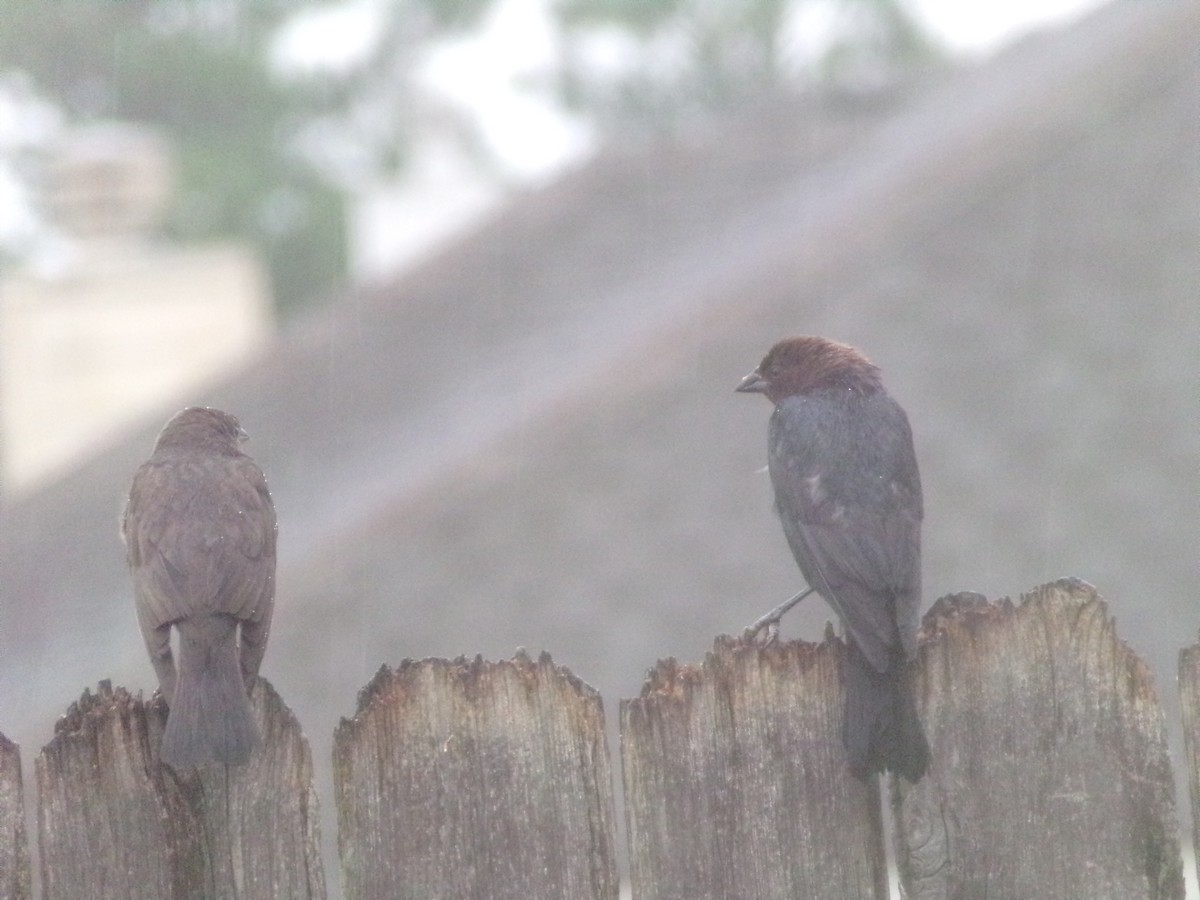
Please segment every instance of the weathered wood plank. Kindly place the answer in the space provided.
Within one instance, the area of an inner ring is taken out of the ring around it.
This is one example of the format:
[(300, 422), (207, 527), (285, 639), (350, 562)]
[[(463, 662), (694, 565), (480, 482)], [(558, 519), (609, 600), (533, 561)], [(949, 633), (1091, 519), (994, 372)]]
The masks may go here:
[(1192, 833), (1198, 877), (1200, 877), (1200, 644), (1195, 644), (1181, 650), (1179, 658), (1179, 687), (1184, 737), (1184, 742), (1192, 821)]
[(296, 720), (267, 682), (260, 679), (252, 695), (252, 707), (265, 742), (245, 767), (212, 765), (178, 775), (157, 759), (167, 709), (161, 701), (145, 702), (104, 681), (95, 695), (87, 691), (56, 726), (56, 735), (35, 761), (39, 797), (38, 822), (43, 890), (46, 900), (163, 900), (215, 900), (228, 897), (325, 900), (310, 752)]
[(1093, 587), (1076, 580), (1063, 580), (1036, 589), (1015, 605), (1006, 599), (991, 605), (976, 594), (941, 599), (925, 618), (917, 684), (918, 700), (934, 757), (929, 775), (916, 786), (892, 785), (898, 820), (897, 853), (902, 884), (911, 898), (1086, 897), (1090, 900), (1182, 899), (1184, 892), (1173, 783), (1166, 742), (1164, 717), (1149, 668), (1117, 637), (1114, 621)]
[(0, 734), (0, 900), (27, 900), (32, 896), (30, 863), (26, 838), (21, 766), (18, 746)]
[(621, 726), (633, 900), (701, 900), (705, 898), (887, 898), (887, 889), (877, 781), (865, 786), (850, 776), (840, 735), (843, 699), (839, 673), (844, 646), (830, 635), (821, 646), (792, 641), (762, 648), (721, 637), (700, 666), (684, 666), (668, 659), (653, 669), (640, 697), (621, 703)]
[(536, 663), (520, 652), (511, 662), (405, 660), (395, 671), (384, 667), (360, 695), (356, 717), (340, 722), (334, 741), (334, 771), (344, 892), (348, 900), (487, 897), (491, 900), (527, 900), (532, 897), (612, 900), (618, 896), (611, 775), (600, 695), (543, 655)]

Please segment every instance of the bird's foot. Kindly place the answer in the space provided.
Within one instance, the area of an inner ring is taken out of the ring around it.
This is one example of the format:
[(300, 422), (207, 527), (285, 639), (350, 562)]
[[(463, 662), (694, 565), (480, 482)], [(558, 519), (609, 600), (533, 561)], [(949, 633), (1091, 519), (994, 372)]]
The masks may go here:
[(754, 622), (743, 631), (743, 641), (747, 643), (756, 643), (763, 647), (769, 646), (777, 640), (780, 627), (780, 617), (772, 618), (770, 613)]
[(756, 620), (743, 631), (743, 641), (750, 643), (758, 643), (760, 634), (766, 633), (759, 646), (768, 647), (778, 639), (780, 621), (785, 614), (813, 591), (812, 586), (806, 588)]

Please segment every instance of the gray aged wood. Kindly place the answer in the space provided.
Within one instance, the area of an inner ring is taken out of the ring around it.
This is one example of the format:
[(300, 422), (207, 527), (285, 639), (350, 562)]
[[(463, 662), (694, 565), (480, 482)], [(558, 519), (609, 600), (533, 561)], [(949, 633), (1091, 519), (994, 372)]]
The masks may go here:
[(334, 741), (334, 771), (344, 892), (347, 900), (466, 898), (500, 900), (617, 898), (619, 885), (615, 863), (612, 783), (600, 695), (543, 654), (536, 663), (520, 652), (512, 661), (406, 660), (394, 671), (384, 667), (360, 695), (356, 717), (340, 722)]
[(0, 733), (0, 900), (28, 900), (31, 896), (31, 874), (25, 828), (25, 817), (19, 747)]
[(653, 669), (640, 697), (621, 704), (622, 747), (633, 900), (701, 900), (705, 898), (825, 898), (847, 900), (888, 897), (877, 780), (866, 786), (850, 776), (840, 736), (842, 710), (841, 643), (828, 634), (821, 646), (792, 641), (762, 648), (723, 636), (699, 666), (685, 666), (668, 659)]
[(1187, 768), (1192, 821), (1193, 844), (1198, 877), (1200, 877), (1200, 644), (1195, 644), (1181, 650), (1179, 658), (1179, 687), (1184, 735), (1185, 759)]
[(318, 813), (312, 779), (311, 754), (297, 722), (268, 683), (260, 679), (252, 695), (252, 705), (264, 742), (247, 765), (235, 768), (214, 764), (177, 775), (157, 758), (167, 711), (161, 701), (146, 702), (102, 681), (96, 695), (87, 691), (56, 726), (56, 735), (35, 761), (39, 797), (38, 822), (43, 890), (46, 900), (225, 900), (236, 896), (240, 900), (324, 900), (326, 895), (319, 854)]
[(939, 600), (925, 620), (917, 686), (919, 705), (932, 749), (931, 773), (916, 786), (893, 785), (898, 821), (897, 854), (902, 882), (911, 898), (1088, 898), (1092, 900), (1183, 899), (1184, 890), (1172, 776), (1166, 743), (1164, 717), (1148, 667), (1117, 637), (1113, 619), (1092, 586), (1076, 580), (1063, 580), (1037, 588), (1015, 605), (1007, 599), (990, 605), (980, 595), (960, 595)]

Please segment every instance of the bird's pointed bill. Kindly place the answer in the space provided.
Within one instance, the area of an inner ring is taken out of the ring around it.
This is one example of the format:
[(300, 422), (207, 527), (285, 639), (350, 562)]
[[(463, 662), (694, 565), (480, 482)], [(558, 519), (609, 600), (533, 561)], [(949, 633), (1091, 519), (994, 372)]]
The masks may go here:
[(756, 371), (747, 375), (743, 378), (735, 389), (735, 392), (752, 392), (763, 393), (767, 388), (767, 381)]

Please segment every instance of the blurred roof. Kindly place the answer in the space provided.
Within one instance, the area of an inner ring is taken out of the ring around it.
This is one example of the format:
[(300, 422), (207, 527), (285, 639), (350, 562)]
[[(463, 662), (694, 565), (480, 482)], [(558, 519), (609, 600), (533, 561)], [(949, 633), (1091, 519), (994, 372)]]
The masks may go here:
[[(413, 656), (547, 649), (606, 695), (611, 715), (659, 656), (700, 657), (716, 633), (737, 630), (802, 583), (773, 516), (764, 466), (767, 404), (731, 391), (778, 336), (820, 333), (863, 347), (913, 420), (926, 494), (925, 575), (927, 599), (959, 589), (1009, 595), (1066, 573), (1094, 582), (1109, 599), (1125, 638), (1168, 678), (1179, 646), (1195, 633), (1199, 522), (1200, 158), (1200, 4), (1114, 3), (1068, 31), (1031, 37), (992, 60), (882, 109), (832, 99), (747, 110), (718, 131), (614, 150), (548, 188), (519, 197), (484, 226), (397, 280), (343, 298), (281, 339), (260, 361), (195, 400), (237, 412), (277, 497), (281, 555), (275, 631), (263, 670), (298, 713), (323, 760), (332, 726), (379, 664)], [(51, 719), (86, 686), (105, 676), (148, 689), (154, 684), (135, 626), (116, 522), (129, 480), (171, 410), (59, 482), (0, 514), (0, 732), (48, 741)], [(813, 635), (830, 611), (811, 599), (784, 633)]]

